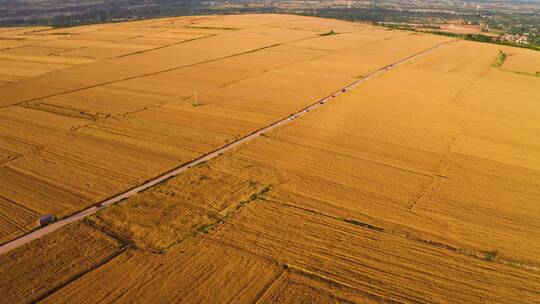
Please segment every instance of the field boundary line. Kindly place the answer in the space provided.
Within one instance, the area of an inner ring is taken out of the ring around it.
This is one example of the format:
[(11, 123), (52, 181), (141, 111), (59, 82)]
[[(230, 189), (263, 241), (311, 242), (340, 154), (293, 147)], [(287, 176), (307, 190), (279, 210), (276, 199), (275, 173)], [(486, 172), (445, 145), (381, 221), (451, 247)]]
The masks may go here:
[(278, 262), (275, 262), (282, 265), (280, 265), (282, 269), (278, 276), (275, 277), (272, 281), (267, 284), (266, 285), (263, 290), (262, 290), (256, 295), (255, 304), (259, 303), (261, 298), (272, 288), (288, 270), (288, 266), (285, 265), (287, 264), (282, 264)]
[(114, 59), (126, 57), (130, 56), (143, 54), (149, 52), (150, 52), (161, 49), (186, 43), (206, 38), (213, 37), (218, 35), (220, 34), (211, 34), (209, 35), (203, 36), (195, 38), (188, 39), (168, 44), (145, 50), (136, 51), (131, 53), (121, 55), (109, 58), (110, 59)]
[(353, 219), (340, 217), (305, 208), (298, 206), (285, 203), (280, 203), (285, 207), (294, 209), (324, 217), (353, 225), (358, 227), (376, 232), (390, 235), (428, 246), (438, 248), (464, 256), (469, 257), (488, 262), (501, 264), (521, 269), (539, 272), (540, 268), (535, 265), (524, 263), (520, 261), (502, 258), (498, 258), (496, 253), (491, 251), (484, 251), (472, 249), (466, 249), (440, 242), (414, 236), (414, 235), (373, 225), (365, 222)]
[(92, 272), (115, 259), (127, 251), (131, 247), (127, 246), (123, 246), (125, 247), (120, 247), (118, 251), (110, 254), (87, 269), (75, 274), (72, 276), (66, 279), (66, 281), (62, 282), (58, 285), (51, 288), (45, 291), (45, 293), (37, 297), (32, 303), (38, 303), (53, 295), (53, 294), (74, 282), (81, 278), (87, 274)]
[[(329, 101), (341, 95), (371, 79), (385, 72), (434, 50), (440, 47), (458, 40), (449, 40), (435, 45), (392, 63), (386, 65), (365, 75), (361, 78), (354, 81), (326, 96), (286, 117), (258, 129), (236, 140), (226, 144), (221, 147), (206, 153), (194, 159), (162, 173), (136, 186), (119, 193), (92, 206), (75, 213), (42, 228), (36, 230), (20, 237), (0, 245), (0, 255), (4, 254), (23, 245), (41, 237), (71, 223), (75, 222), (95, 213), (109, 206), (120, 202), (133, 196), (142, 191), (152, 187), (178, 175), (199, 164), (203, 163), (258, 137), (277, 128), (290, 123), (294, 120), (324, 105)], [(267, 46), (260, 49), (270, 48), (274, 46)], [(249, 52), (254, 52), (257, 50), (253, 50)]]
[[(192, 63), (172, 67), (157, 71), (130, 76), (114, 80), (104, 82), (79, 88), (71, 89), (61, 92), (38, 97), (3, 105), (0, 105), (0, 109), (8, 107), (36, 101), (53, 97), (77, 92), (98, 87), (134, 79), (157, 75), (181, 69), (226, 59), (244, 55), (270, 48), (296, 42), (312, 39), (319, 38), (319, 36), (314, 37), (310, 37), (297, 39), (284, 42), (271, 44), (257, 48), (233, 54)], [(117, 58), (113, 58), (100, 61), (98, 62), (105, 62), (108, 60), (119, 59)]]

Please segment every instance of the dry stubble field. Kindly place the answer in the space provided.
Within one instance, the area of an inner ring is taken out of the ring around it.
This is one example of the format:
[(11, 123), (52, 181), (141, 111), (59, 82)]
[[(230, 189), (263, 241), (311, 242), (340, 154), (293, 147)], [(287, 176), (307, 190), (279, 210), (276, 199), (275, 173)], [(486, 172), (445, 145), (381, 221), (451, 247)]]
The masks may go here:
[[(532, 70), (540, 55), (532, 51), (503, 47), (509, 58), (501, 67), (493, 67), (500, 46), (461, 41), (448, 44), (385, 73), (287, 125), (99, 213), (1, 256), (0, 272), (6, 280), (0, 287), (1, 300), (7, 303), (41, 301), (48, 303), (211, 302), (357, 302), (535, 303), (540, 301), (540, 160), (540, 80)], [(14, 32), (40, 63), (48, 56), (89, 61), (15, 80), (0, 89), (1, 148), (3, 152), (1, 201), (3, 241), (25, 233), (38, 213), (54, 213), (62, 217), (285, 116), (373, 70), (443, 42), (446, 38), (387, 30), (340, 21), (281, 15), (244, 16), (188, 17), (63, 29), (71, 34), (42, 29), (32, 32)], [(145, 43), (153, 47), (137, 51), (123, 45)], [(59, 53), (43, 55), (39, 48), (66, 48)], [(338, 35), (319, 36), (333, 29)], [(78, 40), (90, 41), (76, 48)]]

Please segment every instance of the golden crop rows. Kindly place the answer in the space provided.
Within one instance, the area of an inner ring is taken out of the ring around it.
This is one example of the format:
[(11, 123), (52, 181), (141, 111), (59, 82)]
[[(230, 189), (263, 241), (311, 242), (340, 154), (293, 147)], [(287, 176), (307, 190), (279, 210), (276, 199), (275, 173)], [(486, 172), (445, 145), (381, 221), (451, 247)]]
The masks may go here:
[[(383, 73), (288, 124), (88, 218), (0, 256), (0, 275), (10, 277), (10, 284), (0, 284), (0, 302), (95, 303), (161, 302), (216, 303), (381, 302), (528, 303), (540, 302), (540, 204), (540, 78), (533, 73), (540, 54), (530, 50), (501, 47), (509, 58), (499, 67), (492, 66), (501, 46), (456, 40)], [(27, 232), (38, 214), (69, 215), (284, 117), (333, 92), (364, 75), (448, 40), (438, 36), (387, 30), (362, 24), (287, 15), (243, 15), (169, 18), (126, 23), (12, 33), (32, 42), (36, 56), (90, 60), (14, 81), (0, 88), (0, 219), (0, 241), (10, 240)], [(54, 56), (38, 53), (45, 47), (67, 48)], [(40, 265), (53, 265), (55, 272), (31, 270)], [(72, 267), (54, 265), (57, 258), (71, 262)], [(77, 40), (89, 41), (81, 47), (68, 47)], [(332, 30), (339, 34), (319, 36)]]

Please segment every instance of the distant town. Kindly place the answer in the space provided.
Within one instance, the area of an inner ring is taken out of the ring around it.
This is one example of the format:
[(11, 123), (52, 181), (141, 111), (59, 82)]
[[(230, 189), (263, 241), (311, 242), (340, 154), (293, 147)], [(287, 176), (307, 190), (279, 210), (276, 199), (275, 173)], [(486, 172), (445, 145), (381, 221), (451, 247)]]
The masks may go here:
[(437, 0), (431, 1), (403, 0), (332, 0), (328, 1), (258, 0), (249, 1), (243, 0), (218, 1), (166, 0), (98, 0), (79, 2), (63, 0), (48, 0), (36, 2), (14, 0), (0, 2), (0, 25), (6, 26), (23, 25), (77, 26), (75, 25), (109, 22), (117, 22), (165, 16), (198, 15), (207, 14), (270, 13), (285, 13), (333, 18), (354, 21), (368, 22), (406, 29), (468, 35), (481, 35), (473, 40), (508, 44), (538, 49), (540, 45), (540, 2), (511, 0), (493, 1), (468, 1)]

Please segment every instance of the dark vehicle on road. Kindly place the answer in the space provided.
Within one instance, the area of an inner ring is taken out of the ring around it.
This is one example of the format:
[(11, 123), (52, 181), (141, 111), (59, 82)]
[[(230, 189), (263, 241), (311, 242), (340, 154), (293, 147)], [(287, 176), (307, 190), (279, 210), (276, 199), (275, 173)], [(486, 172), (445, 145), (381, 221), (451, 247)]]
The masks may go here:
[(43, 215), (39, 217), (37, 222), (40, 227), (44, 227), (56, 221), (56, 217), (54, 215), (50, 214), (46, 215)]

